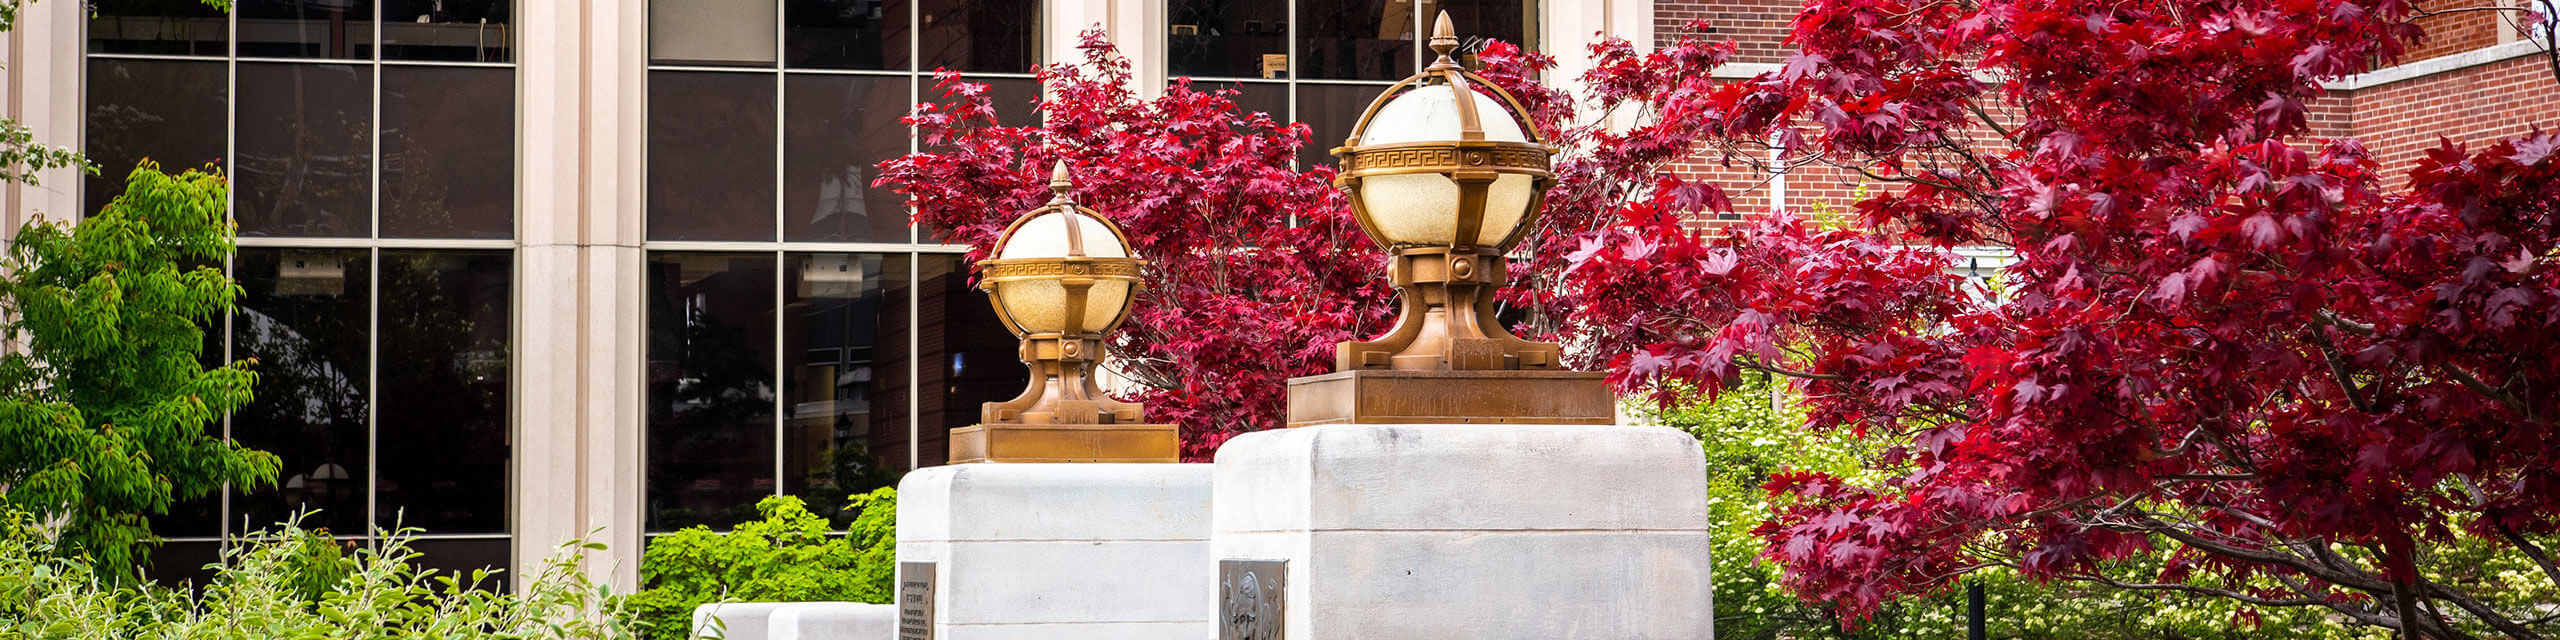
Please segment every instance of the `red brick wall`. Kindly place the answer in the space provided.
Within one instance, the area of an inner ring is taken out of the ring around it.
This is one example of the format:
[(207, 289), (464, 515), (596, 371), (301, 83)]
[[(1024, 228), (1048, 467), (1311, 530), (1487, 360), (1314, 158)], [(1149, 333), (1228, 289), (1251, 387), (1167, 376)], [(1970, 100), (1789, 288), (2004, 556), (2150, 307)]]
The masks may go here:
[(2501, 31), (2507, 30), (2504, 12), (2466, 11), (2445, 11), (2472, 8), (2506, 6), (2503, 0), (2422, 0), (2416, 4), (2422, 12), (2439, 12), (2414, 20), (2425, 32), (2425, 38), (2406, 53), (2401, 62), (2413, 62), (2473, 50), (2498, 44)]
[[(2307, 107), (2312, 138), (2358, 137), (2381, 164), (2388, 186), (2399, 187), (2414, 162), (2441, 137), (2473, 145), (2523, 134), (2535, 125), (2560, 130), (2560, 90), (2544, 58), (2530, 56), (2321, 97)], [(1666, 44), (1684, 33), (1687, 22), (1706, 18), (1714, 27), (1710, 40), (1734, 40), (1739, 47), (1736, 62), (1778, 62), (1785, 58), (1784, 36), (1800, 0), (1657, 0), (1657, 42)], [(1773, 182), (1739, 162), (1727, 167), (1718, 151), (1708, 150), (1673, 170), (1712, 182), (1728, 191), (1737, 213), (1699, 219), (1694, 226), (1709, 230), (1729, 228), (1770, 210)], [(2502, 14), (2483, 12), (2442, 13), (2419, 20), (2430, 36), (2403, 59), (2406, 63), (2498, 45)], [(1836, 213), (1844, 216), (1866, 182), (1854, 172), (1828, 167), (1803, 167), (1785, 177), (1785, 206), (1802, 213), (1826, 204)], [(2422, 0), (2428, 10), (2497, 5), (2507, 0)], [(1890, 185), (1873, 185), (1866, 195)]]
[(1710, 41), (1732, 41), (1738, 46), (1733, 62), (1756, 63), (1781, 62), (1792, 49), (1783, 43), (1793, 19), (1802, 5), (1801, 0), (1656, 0), (1655, 43), (1666, 45), (1689, 33), (1685, 26), (1693, 20), (1706, 19), (1713, 31), (1705, 36)]
[(2547, 60), (2537, 56), (2526, 56), (2357, 91), (2352, 97), (2354, 133), (2377, 158), (2395, 188), (2425, 150), (2436, 145), (2439, 136), (2479, 149), (2480, 143), (2524, 134), (2537, 124), (2547, 131), (2560, 127), (2560, 91)]

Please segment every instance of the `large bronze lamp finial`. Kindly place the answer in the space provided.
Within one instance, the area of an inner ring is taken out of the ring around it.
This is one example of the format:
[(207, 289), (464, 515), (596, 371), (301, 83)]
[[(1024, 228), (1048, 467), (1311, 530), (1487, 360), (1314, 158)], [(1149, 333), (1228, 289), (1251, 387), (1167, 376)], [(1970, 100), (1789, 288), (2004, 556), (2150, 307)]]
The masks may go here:
[(1142, 289), (1144, 260), (1134, 257), (1126, 236), (1118, 226), (1074, 201), (1067, 165), (1062, 161), (1055, 166), (1050, 183), (1053, 197), (1011, 223), (982, 262), (980, 288), (987, 291), (1001, 321), (1020, 338), (1020, 357), (1032, 369), (1029, 385), (1017, 399), (984, 404), (980, 425), (953, 430), (950, 462), (1174, 462), (1179, 456), (1173, 426), (1140, 424), (1142, 406), (1110, 399), (1097, 385), (1096, 368), (1105, 356), (1105, 337), (1126, 319), (1135, 293)]
[(1507, 280), (1507, 256), (1531, 227), (1554, 178), (1549, 165), (1557, 149), (1545, 143), (1520, 101), (1462, 65), (1456, 57), (1459, 42), (1447, 13), (1442, 12), (1429, 43), (1438, 59), (1419, 73), (1388, 88), (1366, 109), (1343, 146), (1333, 150), (1341, 169), (1335, 184), (1347, 192), (1362, 228), (1392, 256), (1387, 275), (1401, 294), (1401, 315), (1392, 329), (1373, 340), (1341, 343), (1336, 350), (1336, 373), (1293, 380), (1289, 421), (1295, 426), (1341, 422), (1522, 422), (1604, 425), (1612, 420), (1613, 406), (1599, 374), (1564, 370), (1559, 345), (1526, 341), (1511, 334), (1497, 319), (1495, 293)]

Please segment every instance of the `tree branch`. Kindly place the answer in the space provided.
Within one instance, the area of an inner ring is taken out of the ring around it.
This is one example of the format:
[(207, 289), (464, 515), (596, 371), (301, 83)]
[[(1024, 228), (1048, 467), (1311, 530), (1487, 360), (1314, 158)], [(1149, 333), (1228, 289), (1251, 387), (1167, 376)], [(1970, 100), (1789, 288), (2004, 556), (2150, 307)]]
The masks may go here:
[(2552, 580), (2555, 586), (2560, 586), (2560, 563), (2555, 563), (2554, 558), (2538, 546), (2503, 524), (2491, 519), (2491, 525), (2504, 538), (2535, 562), (2538, 567)]

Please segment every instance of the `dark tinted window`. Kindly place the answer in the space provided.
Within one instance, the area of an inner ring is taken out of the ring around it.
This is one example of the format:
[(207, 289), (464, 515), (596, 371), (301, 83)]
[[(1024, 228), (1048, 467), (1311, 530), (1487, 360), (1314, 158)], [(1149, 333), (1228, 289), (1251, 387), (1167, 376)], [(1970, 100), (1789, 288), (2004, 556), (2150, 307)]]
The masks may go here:
[(233, 7), (238, 16), (239, 55), (245, 57), (364, 59), (373, 57), (374, 5), (373, 0), (235, 0)]
[(517, 35), (512, 26), (512, 2), (508, 0), (383, 0), (383, 56), (390, 60), (424, 60), (502, 62), (512, 60), (513, 40)]
[(227, 54), (229, 24), (225, 14), (199, 0), (88, 0), (88, 8), (92, 15), (89, 26), (89, 51), (105, 53), (223, 56)]
[(664, 253), (651, 255), (648, 267), (647, 459), (647, 530), (663, 532), (701, 523), (723, 528), (753, 516), (754, 502), (777, 491), (774, 401), (776, 258), (772, 253)]
[(947, 69), (978, 72), (1022, 73), (1030, 71), (1038, 56), (1041, 6), (1037, 0), (916, 0), (920, 15), (919, 70)]
[(1297, 0), (1298, 23), (1295, 34), (1299, 58), (1293, 66), (1299, 77), (1325, 79), (1395, 80), (1411, 75), (1415, 69), (1415, 25), (1411, 4), (1395, 0)]
[(783, 342), (784, 408), (782, 481), (785, 492), (808, 499), (814, 512), (840, 517), (846, 496), (893, 484), (909, 464), (903, 444), (908, 417), (905, 411), (906, 371), (883, 366), (888, 357), (905, 351), (906, 299), (890, 299), (891, 283), (911, 278), (906, 254), (850, 253), (792, 254), (786, 257)]
[(786, 25), (785, 62), (792, 67), (877, 70), (904, 69), (910, 57), (906, 39), (909, 4), (901, 0), (784, 0)]
[(514, 201), (515, 116), (513, 71), (501, 68), (387, 66), (383, 69), (381, 234), (385, 237), (418, 238), (504, 238), (512, 236)]
[(775, 80), (772, 75), (705, 72), (659, 71), (651, 72), (648, 144), (648, 235), (651, 240), (707, 240), (770, 241), (775, 238)]
[(376, 489), (376, 524), (384, 528), (415, 527), (430, 533), (502, 533), (507, 531), (510, 259), (505, 251), (384, 251), (382, 257), (381, 306), (377, 347), (384, 365), (378, 374), (379, 413), (376, 424), (380, 469)]
[(369, 67), (330, 64), (240, 63), (237, 80), (241, 100), (237, 111), (236, 218), (246, 236), (363, 237), (371, 234), (372, 174), (372, 71)]
[(1167, 68), (1170, 76), (1245, 78), (1286, 78), (1289, 46), (1288, 3), (1284, 0), (1173, 0), (1168, 3)]
[(905, 155), (909, 148), (909, 129), (900, 120), (910, 105), (910, 80), (907, 76), (792, 75), (788, 81), (785, 126), (786, 159), (784, 173), (785, 239), (792, 241), (882, 242), (908, 242), (908, 217), (904, 197), (887, 187), (874, 187), (880, 162)]
[(319, 510), (305, 520), (306, 526), (323, 527), (343, 536), (363, 535), (365, 528), (370, 372), (369, 310), (370, 262), (368, 251), (243, 248), (235, 256), (235, 276), (246, 293), (239, 301), (231, 332), (235, 357), (254, 360), (259, 377), (254, 402), (232, 415), (234, 437), (243, 445), (275, 454), (282, 459), (278, 485), (233, 500), (235, 514), (246, 519), (246, 530), (263, 529), (303, 509)]
[(226, 118), (226, 64), (222, 62), (110, 59), (91, 59), (88, 74), (88, 113), (85, 154), (99, 167), (99, 175), (87, 178), (86, 211), (97, 211), (122, 190), (127, 177), (143, 159), (153, 160), (170, 172), (202, 167), (224, 157)]

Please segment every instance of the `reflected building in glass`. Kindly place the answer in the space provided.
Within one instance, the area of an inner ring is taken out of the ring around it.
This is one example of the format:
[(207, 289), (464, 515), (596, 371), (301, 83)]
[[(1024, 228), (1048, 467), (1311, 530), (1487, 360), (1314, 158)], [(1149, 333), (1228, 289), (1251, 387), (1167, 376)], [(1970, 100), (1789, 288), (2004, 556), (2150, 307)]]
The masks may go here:
[(207, 362), (257, 359), (256, 402), (220, 422), (222, 434), (282, 458), (279, 483), (183, 505), (158, 518), (153, 573), (174, 580), (198, 576), (226, 542), (294, 514), (362, 545), (387, 528), (414, 528), (431, 567), (528, 569), (566, 539), (594, 534), (610, 546), (616, 580), (629, 585), (646, 538), (690, 526), (732, 527), (767, 496), (795, 495), (845, 524), (847, 496), (894, 484), (907, 471), (946, 460), (950, 429), (976, 423), (980, 404), (1009, 398), (1026, 383), (1014, 342), (973, 282), (965, 251), (913, 226), (904, 197), (877, 185), (880, 162), (925, 148), (900, 117), (935, 94), (935, 72), (948, 69), (987, 84), (1002, 122), (1023, 125), (1041, 117), (1036, 65), (1075, 60), (1078, 31), (1108, 22), (1151, 96), (1173, 76), (1238, 90), (1242, 107), (1315, 125), (1305, 162), (1318, 163), (1378, 89), (1418, 66), (1421, 16), (1448, 7), (1470, 32), (1538, 43), (1540, 7), (1532, 0), (1408, 4), (1381, 0), (238, 0), (227, 14), (195, 0), (92, 0), (31, 4), (20, 20), (21, 49), (59, 56), (11, 61), (11, 72), (55, 78), (55, 90), (12, 93), (55, 110), (20, 116), (40, 133), (62, 131), (103, 170), (95, 177), (66, 176), (13, 203), (10, 215), (65, 218), (104, 206), (144, 159), (172, 170), (213, 165), (230, 175), (240, 249), (226, 267), (244, 289), (237, 308), (208, 333)]

